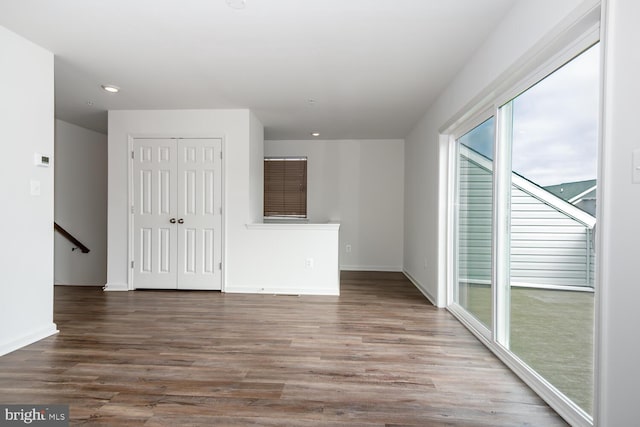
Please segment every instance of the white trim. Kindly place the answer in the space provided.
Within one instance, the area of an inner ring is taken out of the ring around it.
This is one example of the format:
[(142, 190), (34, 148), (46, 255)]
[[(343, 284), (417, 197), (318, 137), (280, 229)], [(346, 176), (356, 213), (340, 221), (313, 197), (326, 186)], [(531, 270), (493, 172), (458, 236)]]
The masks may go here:
[[(456, 302), (445, 308), (449, 311), (469, 329), (475, 334), (479, 334), (483, 340), (492, 341), (494, 340), (492, 331), (493, 329), (492, 325), (485, 325), (476, 317), (470, 312)], [(491, 322), (494, 321), (492, 316)]]
[(449, 135), (453, 137), (454, 140), (457, 140), (495, 116), (495, 108), (493, 105), (489, 105), (487, 108), (475, 114), (462, 123)]
[(0, 356), (2, 356), (46, 338), (59, 332), (56, 324), (53, 322), (42, 328), (18, 338), (8, 342), (0, 344)]
[(443, 306), (439, 306), (435, 303), (436, 299), (422, 284), (409, 273), (405, 270), (401, 271), (413, 285), (427, 298), (432, 305), (439, 308), (443, 308)]
[(594, 390), (593, 415), (594, 425), (604, 426), (610, 410), (607, 406), (606, 392), (607, 372), (610, 363), (608, 359), (608, 342), (603, 326), (609, 319), (609, 310), (607, 304), (608, 295), (607, 288), (602, 286), (609, 275), (610, 263), (610, 243), (609, 234), (605, 231), (611, 226), (607, 219), (610, 209), (607, 203), (610, 185), (606, 178), (611, 172), (609, 166), (614, 167), (611, 158), (613, 157), (611, 131), (607, 118), (608, 100), (606, 96), (606, 87), (609, 80), (606, 59), (609, 52), (608, 33), (611, 23), (609, 0), (602, 0), (602, 8), (600, 41), (601, 45), (600, 54), (600, 104), (599, 117), (601, 121), (598, 136), (598, 169), (597, 183), (601, 185), (598, 190), (598, 201), (596, 205), (596, 215), (601, 225), (595, 228), (593, 248), (598, 255), (595, 260), (594, 284), (598, 286), (595, 290), (594, 331)]
[(308, 158), (305, 156), (290, 156), (292, 157), (284, 156), (265, 156), (263, 161), (308, 161)]
[[(599, 22), (585, 22), (582, 27), (583, 31), (578, 37), (567, 35), (562, 36), (556, 42), (555, 48), (558, 49), (558, 45), (565, 43), (567, 44), (555, 52), (548, 59), (532, 69), (523, 77), (500, 95), (497, 99), (496, 105), (501, 106), (509, 102), (541, 81), (569, 62), (590, 47), (598, 42), (599, 38)], [(584, 14), (583, 18), (587, 21), (594, 19), (599, 19), (600, 13), (600, 6), (593, 6)]]
[(446, 170), (440, 172), (439, 193), (439, 226), (438, 237), (439, 241), (438, 248), (438, 293), (437, 306), (442, 307), (450, 305), (454, 299), (454, 286), (457, 276), (456, 266), (457, 214), (456, 198), (458, 193), (456, 176), (457, 172), (457, 151), (455, 138), (449, 135), (439, 135), (440, 147), (440, 164), (446, 164)]
[(225, 260), (226, 256), (226, 210), (225, 185), (226, 157), (225, 153), (226, 141), (223, 135), (215, 136), (199, 134), (192, 134), (186, 133), (179, 136), (169, 136), (166, 134), (154, 134), (148, 133), (138, 134), (135, 133), (127, 135), (128, 144), (127, 155), (128, 174), (127, 181), (128, 200), (127, 207), (127, 227), (128, 235), (127, 262), (126, 266), (127, 270), (127, 284), (108, 284), (104, 286), (103, 291), (115, 291), (134, 290), (133, 275), (133, 270), (130, 265), (134, 260), (134, 226), (133, 222), (134, 214), (130, 211), (134, 203), (133, 160), (131, 156), (133, 149), (135, 139), (213, 139), (220, 140), (221, 144), (221, 201), (222, 205), (221, 222), (221, 262), (222, 266), (221, 273), (221, 292), (225, 292), (226, 276)]
[[(510, 281), (510, 286), (513, 287), (536, 288), (542, 289), (555, 290), (570, 291), (589, 292), (594, 293), (594, 288), (585, 284), (586, 285), (558, 285), (537, 283), (519, 282)], [(492, 281), (488, 280), (461, 278), (456, 282), (472, 285), (490, 286)]]
[(597, 185), (594, 185), (581, 193), (568, 200), (568, 202), (574, 204), (580, 201), (581, 201), (582, 197), (589, 193), (589, 192), (593, 191), (597, 189)]
[(369, 265), (340, 265), (340, 271), (356, 271), (379, 272), (402, 272), (403, 270), (402, 266), (391, 266)]
[(313, 230), (326, 231), (339, 231), (340, 223), (252, 223), (244, 225), (249, 230), (302, 230), (309, 231)]
[(226, 262), (227, 246), (226, 237), (227, 233), (226, 226), (226, 214), (227, 210), (226, 195), (226, 163), (227, 159), (226, 150), (226, 139), (224, 136), (214, 137), (219, 138), (221, 142), (221, 202), (222, 206), (221, 221), (221, 273), (221, 287), (220, 292), (226, 292), (227, 275)]
[(116, 291), (129, 291), (129, 285), (126, 283), (108, 283), (103, 287), (103, 291), (107, 292)]
[(224, 293), (252, 294), (271, 294), (274, 296), (295, 296), (299, 295), (322, 296), (339, 296), (340, 293), (339, 288), (334, 290), (328, 287), (300, 288), (290, 288), (268, 287), (261, 286), (228, 286)]
[(55, 281), (54, 286), (65, 286), (86, 287), (103, 287), (104, 285), (100, 283), (64, 283), (56, 282)]
[(511, 282), (511, 287), (524, 288), (530, 288), (550, 290), (567, 291), (585, 292), (590, 293), (594, 293), (594, 288), (586, 285), (562, 285), (544, 284), (540, 284), (521, 282)]
[[(509, 103), (501, 108), (496, 108), (496, 132), (494, 136), (494, 165), (492, 165), (492, 241), (491, 245), (492, 287), (492, 337), (493, 341), (509, 347), (510, 337), (509, 330), (511, 321), (511, 289), (509, 285), (511, 260), (510, 244), (511, 230), (511, 217), (510, 206), (512, 197), (512, 176), (511, 167), (512, 161), (511, 138), (513, 133), (512, 118), (513, 103)], [(499, 174), (494, 174), (496, 169)]]
[[(127, 183), (128, 190), (127, 219), (128, 243), (127, 261), (126, 265), (127, 271), (127, 277), (126, 290), (133, 290), (133, 268), (130, 267), (134, 261), (134, 215), (132, 212), (132, 207), (134, 207), (134, 175), (133, 177), (134, 160), (130, 154), (134, 152), (134, 141), (136, 137), (130, 134), (126, 136), (128, 140), (127, 161), (128, 174)], [(120, 291), (126, 289), (120, 289), (120, 284), (113, 288), (108, 284), (105, 288), (105, 290), (114, 290)]]

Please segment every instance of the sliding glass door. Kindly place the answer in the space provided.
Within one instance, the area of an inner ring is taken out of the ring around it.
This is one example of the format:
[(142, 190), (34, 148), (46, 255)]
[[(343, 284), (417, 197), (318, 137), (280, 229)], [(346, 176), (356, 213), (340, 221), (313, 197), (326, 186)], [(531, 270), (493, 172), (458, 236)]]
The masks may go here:
[(495, 138), (495, 121), (492, 116), (457, 139), (457, 216), (456, 220), (457, 276), (454, 300), (484, 326), (488, 332), (492, 324), (492, 291), (491, 287), (492, 257), (493, 157), (493, 142)]
[(597, 44), (501, 108), (508, 111), (504, 118), (511, 121), (512, 134), (503, 136), (502, 142), (511, 150), (511, 165), (509, 173), (511, 179), (509, 245), (510, 258), (509, 267), (510, 302), (509, 349), (518, 357), (587, 412), (591, 414), (593, 397), (593, 352), (594, 274), (595, 252), (593, 248), (593, 233), (596, 222), (597, 157), (599, 96), (598, 71), (599, 50)]
[(595, 266), (594, 233), (596, 225), (599, 95), (599, 48), (596, 44), (506, 102), (497, 105), (492, 116), (455, 139), (456, 160), (455, 191), (453, 311), (461, 313), (482, 334), (557, 393), (590, 416), (593, 405), (593, 361)]

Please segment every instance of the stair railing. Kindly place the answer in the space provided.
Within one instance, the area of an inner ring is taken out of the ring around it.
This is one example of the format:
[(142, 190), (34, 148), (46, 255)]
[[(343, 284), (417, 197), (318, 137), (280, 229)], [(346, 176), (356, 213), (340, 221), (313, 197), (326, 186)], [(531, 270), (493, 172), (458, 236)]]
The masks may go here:
[(66, 230), (55, 222), (54, 223), (54, 229), (57, 231), (68, 240), (76, 246), (71, 250), (80, 249), (82, 253), (86, 253), (90, 252), (89, 248), (83, 244), (76, 238)]

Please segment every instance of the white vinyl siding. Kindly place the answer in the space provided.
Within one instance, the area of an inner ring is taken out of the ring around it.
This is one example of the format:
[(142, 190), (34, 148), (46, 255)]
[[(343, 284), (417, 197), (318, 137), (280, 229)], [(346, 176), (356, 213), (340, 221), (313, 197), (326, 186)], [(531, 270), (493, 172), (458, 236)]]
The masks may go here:
[(490, 171), (475, 164), (460, 155), (459, 187), (458, 191), (459, 197), (458, 224), (459, 240), (458, 255), (459, 281), (475, 284), (489, 284), (491, 279), (492, 207), (492, 176)]
[[(593, 287), (593, 272), (594, 256), (590, 239), (590, 226), (570, 216), (550, 203), (569, 203), (550, 197), (551, 202), (542, 200), (514, 182), (511, 191), (511, 284), (529, 286), (549, 285), (558, 286)], [(460, 279), (469, 283), (488, 284), (491, 277), (490, 265), (491, 249), (491, 199), (492, 189), (490, 161), (472, 152), (471, 157), (479, 157), (477, 162), (464, 155), (460, 155), (459, 204), (458, 219), (460, 232), (459, 251), (459, 269)], [(518, 177), (515, 181), (526, 181)]]
[(588, 228), (579, 222), (514, 185), (512, 185), (511, 212), (511, 285), (536, 285), (540, 284), (566, 286), (593, 286), (589, 281), (588, 256)]

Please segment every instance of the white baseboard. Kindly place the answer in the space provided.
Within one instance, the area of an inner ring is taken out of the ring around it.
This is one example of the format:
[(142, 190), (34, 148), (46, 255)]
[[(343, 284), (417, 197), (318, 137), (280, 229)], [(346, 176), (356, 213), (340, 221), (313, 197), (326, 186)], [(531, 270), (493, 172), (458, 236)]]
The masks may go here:
[(107, 283), (103, 288), (104, 291), (129, 291), (128, 284), (124, 283)]
[(56, 281), (55, 286), (87, 286), (98, 287), (102, 287), (106, 286), (104, 284), (92, 283), (81, 284), (69, 283), (61, 283), (57, 282)]
[(0, 344), (0, 356), (4, 355), (36, 342), (40, 340), (55, 334), (59, 332), (55, 323), (52, 323), (36, 331), (13, 340), (9, 342), (3, 343)]
[(347, 271), (374, 271), (387, 272), (402, 272), (403, 270), (401, 266), (385, 266), (363, 265), (340, 265), (340, 270)]
[(226, 286), (224, 292), (227, 293), (252, 294), (283, 295), (306, 295), (329, 296), (339, 296), (339, 289), (331, 288), (279, 288), (275, 287), (271, 288), (267, 287), (235, 286)]
[(403, 273), (422, 294), (435, 306), (437, 307), (439, 306), (435, 303), (436, 299), (421, 283), (405, 270), (403, 270)]

